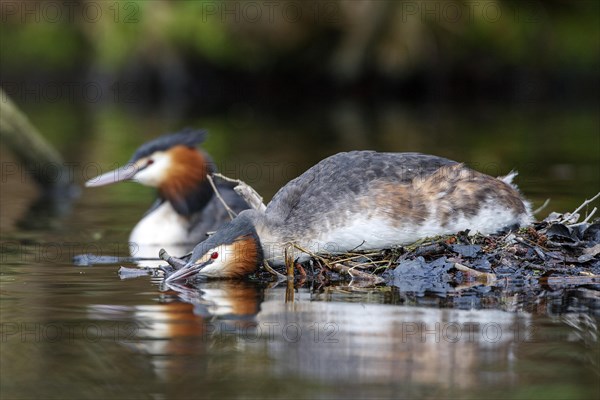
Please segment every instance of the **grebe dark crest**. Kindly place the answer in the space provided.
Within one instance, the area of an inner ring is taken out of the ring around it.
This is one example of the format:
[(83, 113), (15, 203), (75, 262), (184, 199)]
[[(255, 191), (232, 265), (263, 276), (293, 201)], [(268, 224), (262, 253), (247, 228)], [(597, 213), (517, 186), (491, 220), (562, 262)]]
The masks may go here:
[[(215, 231), (224, 223), (230, 220), (228, 212), (215, 194), (207, 176), (216, 170), (209, 156), (196, 147), (205, 140), (206, 134), (204, 130), (187, 129), (177, 133), (164, 135), (140, 146), (133, 155), (127, 165), (92, 179), (85, 184), (89, 187), (100, 186), (122, 181), (131, 180), (157, 189), (157, 200), (135, 227), (130, 236), (130, 242), (140, 245), (190, 244), (194, 245), (206, 239), (208, 232)], [(233, 184), (215, 178), (214, 183), (220, 195), (230, 208), (237, 213), (248, 208), (247, 203), (234, 192)]]
[(292, 251), (294, 259), (305, 260), (310, 256), (298, 248), (314, 253), (336, 253), (387, 248), (411, 243), (426, 237), (455, 233), (468, 229), (473, 233), (489, 234), (526, 224), (532, 221), (529, 206), (511, 182), (514, 174), (499, 179), (473, 170), (460, 163), (439, 157), (415, 153), (380, 153), (372, 151), (354, 151), (334, 155), (323, 160), (279, 190), (264, 211), (245, 210), (205, 241), (197, 245), (186, 265), (167, 277), (167, 281), (181, 280), (197, 274), (209, 277), (240, 277), (252, 272), (265, 260), (275, 265), (284, 263), (284, 250)]

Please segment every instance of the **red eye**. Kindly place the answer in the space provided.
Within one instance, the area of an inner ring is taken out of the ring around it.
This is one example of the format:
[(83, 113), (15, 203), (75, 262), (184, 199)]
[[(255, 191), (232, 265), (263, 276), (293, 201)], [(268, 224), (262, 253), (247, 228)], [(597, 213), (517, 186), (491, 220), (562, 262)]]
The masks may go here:
[(210, 257), (212, 258), (210, 259), (217, 259), (219, 255), (218, 252), (213, 252)]
[(147, 162), (147, 166), (152, 165), (154, 162), (154, 160), (152, 159), (148, 159)]

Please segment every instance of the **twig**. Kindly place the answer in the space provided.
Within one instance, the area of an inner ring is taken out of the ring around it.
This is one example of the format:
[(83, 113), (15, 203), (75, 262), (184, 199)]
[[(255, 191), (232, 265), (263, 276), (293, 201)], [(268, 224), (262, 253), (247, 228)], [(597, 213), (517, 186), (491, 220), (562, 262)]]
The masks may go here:
[(263, 267), (270, 273), (278, 278), (278, 280), (286, 280), (286, 276), (274, 270), (265, 259), (263, 262)]
[(388, 264), (389, 260), (384, 259), (382, 260), (377, 260), (379, 261), (372, 260), (368, 262), (363, 263), (359, 263), (352, 265), (352, 268), (361, 268), (378, 267), (379, 264)]
[(294, 261), (292, 257), (292, 256), (288, 250), (291, 246), (288, 245), (284, 250), (285, 266), (286, 264), (287, 279), (290, 281), (294, 281)]
[(362, 280), (366, 280), (372, 282), (375, 284), (385, 281), (381, 277), (363, 272), (359, 270), (354, 269), (338, 263), (334, 263), (331, 269), (343, 275), (349, 275), (353, 279)]
[(595, 213), (597, 211), (597, 207), (594, 207), (594, 208), (586, 217), (582, 222), (570, 225), (572, 227), (573, 227), (585, 224), (588, 222)]
[(600, 283), (600, 276), (596, 275), (589, 276), (571, 276), (555, 277), (551, 276), (546, 278), (541, 278), (540, 281), (546, 280), (548, 285), (589, 285), (596, 284)]
[(225, 176), (219, 173), (213, 173), (213, 176), (217, 177), (229, 182), (235, 183), (238, 185), (234, 189), (248, 204), (252, 208), (259, 211), (264, 211), (266, 207), (263, 202), (263, 198), (249, 185), (242, 181), (238, 179), (233, 179)]
[(534, 215), (537, 214), (547, 207), (550, 202), (550, 200), (548, 197), (543, 204), (531, 213)]
[(539, 247), (540, 248), (547, 252), (549, 250), (547, 247), (540, 245), (536, 242), (517, 236), (513, 239), (517, 242), (527, 246), (534, 250)]
[(288, 250), (289, 250), (291, 246), (287, 245), (284, 250), (285, 263), (287, 270), (287, 279), (286, 296), (285, 303), (294, 303), (294, 261), (291, 254)]
[[(381, 255), (381, 252), (375, 252), (377, 253), (355, 254), (350, 253), (346, 254), (342, 254), (341, 257), (347, 256), (346, 258), (342, 258), (335, 261), (339, 263), (355, 260), (353, 259), (364, 257), (370, 260), (370, 262), (371, 262), (375, 263), (376, 261), (371, 260), (371, 256)], [(370, 263), (361, 263), (361, 265), (367, 265)]]
[(311, 257), (320, 261), (324, 263), (327, 268), (332, 269), (332, 268), (329, 262), (324, 258), (308, 250), (304, 249), (295, 243), (291, 243), (291, 245), (300, 251), (307, 254)]
[(287, 282), (286, 289), (286, 293), (285, 302), (288, 303), (293, 303), (294, 301), (294, 290), (295, 292), (294, 284), (293, 280), (288, 280)]
[(584, 220), (584, 221), (581, 222), (586, 223), (587, 223), (595, 213), (597, 211), (597, 207), (594, 207), (594, 208), (587, 216)]
[(532, 249), (536, 254), (540, 260), (545, 261), (547, 257), (545, 253), (541, 250), (540, 251), (540, 247), (547, 251), (549, 250), (533, 242), (529, 242), (526, 240), (516, 236), (515, 240), (520, 243)]
[(207, 176), (209, 182), (217, 197), (221, 202), (228, 213), (231, 220), (232, 219), (233, 220), (237, 215), (227, 204), (222, 197), (219, 192), (214, 183), (212, 176), (209, 173)]
[(317, 276), (317, 278), (320, 284), (319, 289), (323, 284), (325, 279), (324, 274), (325, 268), (318, 259), (315, 259), (315, 264), (316, 262), (319, 266), (319, 272)]
[(476, 280), (484, 282), (485, 284), (489, 284), (496, 281), (496, 275), (492, 273), (489, 273), (477, 271), (459, 263), (455, 263), (454, 266), (459, 271), (467, 273), (473, 276), (477, 279)]
[(351, 253), (360, 248), (360, 247), (367, 241), (363, 240), (362, 243), (355, 247), (349, 251)]
[(582, 208), (594, 201), (598, 198), (600, 197), (600, 192), (598, 192), (593, 198), (585, 200), (572, 214), (578, 213)]
[(177, 270), (180, 269), (186, 265), (186, 262), (180, 259), (170, 256), (165, 249), (161, 248), (159, 252), (159, 258), (167, 263)]
[(600, 197), (600, 192), (598, 192), (595, 196), (590, 199), (585, 200), (578, 208), (571, 213), (566, 215), (569, 215), (569, 219), (564, 217), (563, 218), (562, 222), (565, 223), (572, 218), (570, 218), (570, 217), (576, 214), (587, 205), (591, 203)]
[[(324, 263), (327, 268), (343, 275), (348, 275), (354, 279), (371, 281), (375, 284), (383, 282), (383, 278), (367, 273), (363, 272), (355, 268), (357, 267), (350, 267), (343, 265), (338, 262), (329, 263), (326, 258), (325, 258), (309, 251), (294, 243), (291, 243), (291, 245), (300, 251), (305, 253), (312, 257), (320, 262)], [(363, 255), (358, 255), (348, 259), (356, 258)]]

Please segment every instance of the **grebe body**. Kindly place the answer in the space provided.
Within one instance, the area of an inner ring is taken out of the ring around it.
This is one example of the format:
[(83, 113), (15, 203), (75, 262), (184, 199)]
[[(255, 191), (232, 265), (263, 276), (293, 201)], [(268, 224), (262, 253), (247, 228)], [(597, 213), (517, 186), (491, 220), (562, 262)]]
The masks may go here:
[(379, 249), (409, 244), (425, 237), (449, 234), (468, 229), (473, 233), (489, 234), (531, 222), (530, 207), (511, 183), (512, 175), (502, 179), (493, 177), (473, 170), (460, 163), (439, 157), (415, 153), (381, 153), (370, 151), (354, 151), (334, 155), (320, 162), (279, 190), (264, 211), (246, 210), (195, 248), (186, 266), (167, 278), (172, 281), (186, 278), (198, 273), (210, 277), (239, 277), (254, 271), (263, 260), (273, 264), (283, 264), (285, 248), (301, 261), (309, 257), (309, 253), (335, 253)]

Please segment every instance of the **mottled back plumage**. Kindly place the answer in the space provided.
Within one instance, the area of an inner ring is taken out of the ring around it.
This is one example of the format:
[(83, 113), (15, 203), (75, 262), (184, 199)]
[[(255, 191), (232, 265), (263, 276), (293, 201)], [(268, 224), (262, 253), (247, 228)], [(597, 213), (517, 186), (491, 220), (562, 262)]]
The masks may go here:
[(397, 184), (408, 184), (418, 177), (427, 177), (443, 166), (457, 165), (457, 162), (440, 157), (415, 153), (380, 153), (373, 151), (353, 151), (336, 154), (323, 160), (290, 182), (277, 192), (269, 204), (265, 213), (270, 221), (283, 228), (290, 221), (294, 221), (294, 228), (302, 232), (310, 227), (334, 223), (340, 212), (350, 212), (361, 205), (349, 200), (373, 195), (371, 184), (377, 181), (384, 182), (388, 181)]

